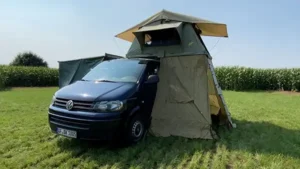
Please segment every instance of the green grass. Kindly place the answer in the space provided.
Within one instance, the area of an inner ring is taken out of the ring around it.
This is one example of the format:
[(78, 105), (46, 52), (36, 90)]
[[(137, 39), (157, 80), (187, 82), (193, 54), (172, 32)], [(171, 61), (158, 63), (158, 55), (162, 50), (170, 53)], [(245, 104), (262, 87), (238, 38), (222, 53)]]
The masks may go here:
[(56, 88), (20, 88), (0, 92), (0, 168), (52, 168), (56, 167), (63, 168), (170, 168), (214, 168), (218, 169), (243, 168), (300, 168), (300, 111), (299, 107), (300, 101), (300, 95), (279, 93), (255, 92), (237, 92), (225, 91), (225, 97), (237, 128), (231, 131), (221, 128), (219, 132), (221, 139), (216, 141), (208, 140), (192, 140), (178, 137), (160, 138), (149, 136), (144, 142), (132, 147), (112, 150), (106, 145), (99, 143), (77, 141), (54, 135), (50, 131), (47, 120), (47, 108)]

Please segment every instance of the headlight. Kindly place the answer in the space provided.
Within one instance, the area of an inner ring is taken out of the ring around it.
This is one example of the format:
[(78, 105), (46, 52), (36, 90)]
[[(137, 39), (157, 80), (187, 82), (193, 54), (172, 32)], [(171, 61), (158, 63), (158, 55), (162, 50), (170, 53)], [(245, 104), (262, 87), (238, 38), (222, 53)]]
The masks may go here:
[(49, 105), (53, 105), (56, 99), (56, 97), (54, 95), (51, 101), (51, 104)]
[(102, 111), (117, 111), (121, 110), (124, 106), (123, 102), (121, 101), (101, 101), (103, 102), (98, 102), (94, 105), (94, 109)]

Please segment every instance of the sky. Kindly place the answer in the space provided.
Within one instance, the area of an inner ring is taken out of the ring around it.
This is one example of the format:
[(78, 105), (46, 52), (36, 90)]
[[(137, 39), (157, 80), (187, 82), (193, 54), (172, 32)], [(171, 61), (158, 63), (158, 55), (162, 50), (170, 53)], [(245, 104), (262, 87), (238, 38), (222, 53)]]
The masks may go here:
[(31, 51), (37, 54), (47, 61), (50, 67), (58, 67), (58, 61), (103, 55), (109, 53), (124, 56), (131, 44), (114, 36), (131, 27), (154, 14), (164, 9), (213, 21), (227, 24), (229, 38), (202, 37), (213, 58), (214, 66), (242, 66), (258, 68), (283, 68), (300, 67), (300, 58), (298, 52), (300, 48), (300, 0), (294, 0), (283, 1), (279, 0), (217, 0), (119, 0), (89, 0), (85, 1), (77, 0), (70, 1), (66, 0), (37, 1), (31, 0), (0, 0), (0, 64), (9, 64), (19, 52)]

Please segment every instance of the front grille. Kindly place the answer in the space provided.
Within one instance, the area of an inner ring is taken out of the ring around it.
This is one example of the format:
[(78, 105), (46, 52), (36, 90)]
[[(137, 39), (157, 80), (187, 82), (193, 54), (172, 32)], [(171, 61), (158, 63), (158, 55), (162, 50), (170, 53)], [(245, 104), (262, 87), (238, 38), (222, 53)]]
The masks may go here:
[(49, 114), (49, 119), (51, 123), (62, 126), (74, 128), (86, 130), (89, 129), (90, 125), (88, 121), (85, 121), (80, 119), (72, 118), (67, 118), (69, 117), (55, 115)]
[[(73, 108), (70, 110), (77, 110), (82, 111), (80, 110), (87, 111), (91, 111), (93, 107), (93, 102), (80, 101), (72, 100), (74, 105), (73, 104)], [(68, 99), (56, 98), (54, 102), (53, 106), (61, 108), (66, 109), (66, 104), (69, 100)]]

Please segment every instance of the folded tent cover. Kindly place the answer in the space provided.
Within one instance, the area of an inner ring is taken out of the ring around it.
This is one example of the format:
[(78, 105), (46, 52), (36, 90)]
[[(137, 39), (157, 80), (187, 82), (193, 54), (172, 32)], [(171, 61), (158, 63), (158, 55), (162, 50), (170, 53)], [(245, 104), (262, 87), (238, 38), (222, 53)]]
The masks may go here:
[(123, 58), (123, 57), (115, 55), (109, 54), (105, 54), (104, 56), (100, 56), (87, 58), (83, 58), (74, 60), (63, 61), (59, 61), (59, 88), (61, 88), (65, 86), (75, 82), (83, 78), (90, 70), (91, 69), (103, 61), (108, 60)]
[(164, 10), (163, 10), (133, 27), (115, 36), (133, 43), (126, 54), (126, 58), (145, 58), (160, 57), (160, 69), (158, 73), (160, 80), (152, 113), (152, 122), (150, 132), (157, 136), (180, 136), (190, 138), (196, 138), (211, 139), (215, 137), (215, 132), (212, 127), (212, 115), (217, 116), (219, 124), (227, 124), (231, 127), (235, 126), (231, 120), (230, 113), (225, 103), (221, 88), (219, 86), (215, 75), (211, 57), (200, 35), (226, 37), (228, 36), (226, 25), (194, 17), (184, 15)]

